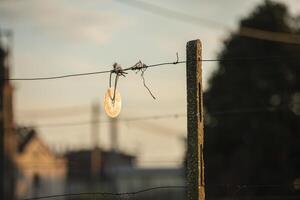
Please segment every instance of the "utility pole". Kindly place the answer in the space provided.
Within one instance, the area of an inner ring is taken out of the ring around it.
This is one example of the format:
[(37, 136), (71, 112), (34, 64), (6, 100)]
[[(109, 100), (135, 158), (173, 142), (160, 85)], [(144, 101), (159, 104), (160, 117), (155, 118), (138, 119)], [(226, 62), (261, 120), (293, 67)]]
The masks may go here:
[(101, 162), (100, 158), (101, 154), (99, 146), (99, 128), (100, 108), (98, 104), (99, 103), (94, 103), (93, 105), (92, 103), (92, 114), (91, 137), (91, 145), (92, 143), (91, 152), (91, 172), (92, 178), (95, 182), (99, 176), (100, 172)]
[(203, 107), (202, 80), (202, 46), (200, 40), (188, 41), (186, 49), (187, 62), (186, 66), (187, 86), (187, 127), (188, 131), (187, 146), (187, 183), (188, 189), (187, 193), (188, 197), (188, 200), (205, 200), (205, 193), (204, 170), (204, 159), (203, 155), (204, 143), (204, 130)]

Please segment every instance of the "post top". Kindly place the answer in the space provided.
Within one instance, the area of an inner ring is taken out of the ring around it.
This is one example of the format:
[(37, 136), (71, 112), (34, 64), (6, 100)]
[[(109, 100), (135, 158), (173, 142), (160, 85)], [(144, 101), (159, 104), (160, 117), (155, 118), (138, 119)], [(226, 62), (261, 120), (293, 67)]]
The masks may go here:
[(186, 46), (187, 48), (190, 47), (198, 45), (199, 45), (201, 49), (202, 47), (202, 43), (200, 39), (196, 39), (194, 40), (188, 41)]

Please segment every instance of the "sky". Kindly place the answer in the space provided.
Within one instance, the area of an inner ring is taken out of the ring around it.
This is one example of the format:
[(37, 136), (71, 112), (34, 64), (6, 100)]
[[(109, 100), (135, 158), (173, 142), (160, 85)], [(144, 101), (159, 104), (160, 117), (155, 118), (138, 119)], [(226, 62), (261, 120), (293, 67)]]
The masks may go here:
[[(200, 23), (196, 25), (157, 15), (129, 5), (130, 0), (43, 0), (1, 0), (0, 5), (0, 28), (8, 29), (13, 31), (13, 38), (11, 62), (11, 78), (41, 77), (106, 70), (112, 69), (112, 65), (115, 61), (124, 67), (131, 66), (140, 60), (149, 65), (154, 63), (175, 61), (177, 51), (181, 60), (185, 60), (186, 43), (191, 40), (200, 39), (203, 44), (203, 59), (217, 58), (218, 53), (223, 49), (222, 43), (230, 34), (226, 30), (216, 27), (210, 27)], [(103, 98), (108, 86), (109, 74), (90, 76), (42, 81), (14, 81), (15, 93), (15, 119), (17, 124), (36, 127), (40, 135), (50, 147), (58, 151), (70, 149), (89, 148), (92, 142), (90, 135), (91, 129), (90, 125), (62, 127), (42, 127), (41, 124), (79, 122), (90, 120), (92, 103), (98, 104), (101, 108), (99, 143), (102, 148), (110, 149), (108, 118), (103, 111)], [(185, 64), (148, 69), (145, 73), (145, 81), (157, 99), (153, 100), (143, 85), (140, 74), (130, 73), (125, 78), (121, 77), (118, 84), (118, 90), (122, 97), (123, 107), (119, 119), (158, 115), (179, 114), (186, 114), (186, 89)], [(182, 138), (186, 136), (186, 117), (175, 117), (166, 119), (129, 122), (119, 122), (119, 145), (121, 150), (138, 156), (140, 166), (175, 166), (183, 159), (184, 145)], [(154, 0), (147, 2), (160, 6), (197, 17), (212, 20), (230, 27), (234, 30), (238, 27), (239, 19), (248, 15), (263, 0), (189, 0), (185, 1), (173, 0), (158, 1)], [(207, 82), (218, 63), (203, 63), (203, 69), (204, 89), (208, 87)], [(293, 14), (300, 13), (300, 5), (298, 0), (277, 0), (285, 3)]]

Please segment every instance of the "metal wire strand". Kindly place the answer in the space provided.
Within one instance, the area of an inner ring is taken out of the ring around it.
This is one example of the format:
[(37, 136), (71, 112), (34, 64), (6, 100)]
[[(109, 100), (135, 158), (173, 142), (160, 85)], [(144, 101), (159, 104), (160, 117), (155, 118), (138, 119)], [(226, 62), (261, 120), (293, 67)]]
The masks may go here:
[[(153, 187), (133, 192), (118, 193), (108, 192), (96, 192), (76, 193), (62, 194), (54, 195), (42, 196), (40, 197), (26, 198), (23, 200), (33, 200), (46, 199), (63, 197), (80, 196), (89, 196), (93, 195), (110, 196), (124, 196), (135, 195), (147, 192), (151, 192), (155, 190), (164, 189), (187, 189), (190, 187), (186, 186), (156, 186), (158, 187)], [(229, 188), (231, 187), (236, 189), (236, 191), (232, 194), (237, 195), (241, 190), (245, 189), (256, 188), (276, 188), (291, 187), (300, 186), (300, 184), (295, 183), (297, 184), (252, 184), (254, 185), (248, 184), (250, 185), (244, 184), (240, 184), (232, 185), (228, 184), (212, 185), (205, 185), (208, 187), (216, 187), (214, 188), (223, 187)]]
[[(147, 85), (146, 82), (144, 75), (146, 71), (149, 66), (148, 66), (140, 61), (135, 64), (135, 65), (131, 67), (131, 70), (135, 70), (137, 74), (140, 70), (141, 72), (141, 79), (142, 77), (144, 87), (145, 87), (154, 100), (156, 100), (156, 98)], [(176, 52), (176, 61), (171, 63), (167, 63), (169, 64), (173, 64), (175, 65), (179, 63), (179, 59), (178, 52)], [(154, 67), (154, 65), (153, 65), (149, 67)], [(155, 65), (158, 66), (160, 65)], [(185, 61), (184, 62), (185, 64)]]
[[(43, 77), (23, 78), (6, 78), (0, 75), (0, 80), (22, 81), (30, 81), (47, 80), (60, 79), (73, 77), (86, 76), (101, 74), (108, 73), (119, 73), (119, 75), (125, 76), (126, 72), (130, 70), (133, 71), (143, 68), (148, 68), (160, 66), (173, 65), (182, 64), (187, 62), (185, 61), (178, 61), (178, 60), (174, 62), (164, 62), (155, 64), (139, 66), (136, 63), (134, 66), (130, 67), (121, 70), (110, 70), (100, 71), (81, 73), (70, 74), (54, 76)], [(293, 56), (270, 56), (268, 57), (236, 57), (225, 59), (202, 59), (199, 61), (206, 62), (273, 62), (284, 61), (297, 60), (300, 58)]]
[(153, 94), (149, 88), (146, 84), (146, 83), (145, 79), (144, 74), (147, 69), (148, 68), (143, 68), (141, 71), (141, 76), (143, 80), (143, 84), (146, 89), (147, 89), (149, 93), (152, 97), (153, 99), (157, 99), (156, 98)]
[(159, 187), (154, 187), (148, 188), (141, 190), (133, 192), (119, 193), (107, 192), (103, 192), (79, 193), (61, 194), (57, 195), (53, 195), (37, 197), (23, 199), (26, 200), (33, 200), (46, 199), (62, 197), (81, 196), (99, 195), (104, 196), (123, 196), (134, 195), (160, 189), (184, 189), (188, 187), (186, 186), (157, 186)]

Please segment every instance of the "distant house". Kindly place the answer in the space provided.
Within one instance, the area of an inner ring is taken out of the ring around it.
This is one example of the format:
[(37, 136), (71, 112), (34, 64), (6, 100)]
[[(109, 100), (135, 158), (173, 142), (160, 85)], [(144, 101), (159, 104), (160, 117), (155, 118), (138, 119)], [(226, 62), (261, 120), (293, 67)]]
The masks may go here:
[(15, 160), (17, 167), (18, 171), (17, 186), (17, 194), (18, 198), (33, 197), (43, 196), (47, 195), (56, 194), (60, 194), (64, 192), (65, 181), (66, 173), (66, 160), (54, 154), (41, 139), (37, 134), (34, 129), (30, 128), (20, 128), (15, 131), (18, 137), (18, 145), (17, 154)]
[(105, 151), (98, 149), (92, 150), (81, 150), (69, 152), (64, 156), (67, 160), (67, 174), (66, 191), (67, 193), (80, 192), (85, 192), (93, 190), (102, 191), (115, 191), (114, 178), (113, 174), (117, 169), (124, 168), (133, 168), (135, 165), (135, 156), (129, 155), (121, 152), (111, 151)]
[(1, 163), (4, 167), (4, 172), (2, 172), (5, 180), (4, 183), (4, 196), (0, 198), (0, 199), (9, 200), (21, 199), (25, 197), (31, 197), (50, 194), (55, 194), (64, 192), (64, 182), (66, 171), (66, 164), (64, 159), (57, 157), (54, 153), (50, 151), (46, 144), (39, 138), (34, 129), (30, 128), (21, 128), (15, 129), (16, 125), (14, 119), (14, 106), (13, 99), (14, 87), (8, 79), (10, 78), (10, 70), (7, 61), (8, 52), (3, 49), (0, 43), (0, 77), (2, 78), (0, 82), (0, 136), (3, 143), (0, 144), (0, 159)]
[[(122, 193), (133, 192), (155, 187), (174, 186), (182, 186), (184, 187), (172, 188), (164, 188), (134, 195), (134, 199), (153, 200), (151, 199), (160, 200), (170, 199), (179, 200), (185, 199), (186, 191), (185, 187), (186, 183), (185, 175), (185, 171), (183, 167), (175, 168), (138, 168), (136, 165), (136, 160), (135, 156), (116, 151), (105, 151), (98, 149), (92, 150), (83, 150), (68, 152), (65, 156), (68, 161), (68, 172), (66, 184), (66, 193), (107, 192)], [(98, 157), (97, 159), (100, 163), (97, 173), (93, 172), (93, 162), (95, 150), (98, 151)], [(71, 200), (76, 199), (74, 196)], [(131, 199), (129, 195), (127, 199)]]

